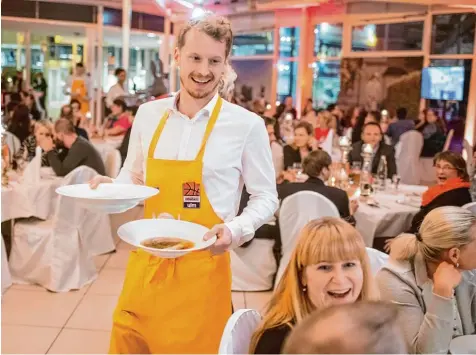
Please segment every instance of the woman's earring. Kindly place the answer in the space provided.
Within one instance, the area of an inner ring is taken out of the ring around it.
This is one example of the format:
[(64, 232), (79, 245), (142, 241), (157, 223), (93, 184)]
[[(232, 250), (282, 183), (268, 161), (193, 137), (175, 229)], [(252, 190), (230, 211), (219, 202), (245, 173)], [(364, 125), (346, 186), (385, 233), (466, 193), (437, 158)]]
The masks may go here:
[(307, 287), (305, 284), (302, 288), (302, 290), (304, 293), (307, 292)]
[(456, 268), (459, 268), (459, 263), (457, 261), (456, 266)]

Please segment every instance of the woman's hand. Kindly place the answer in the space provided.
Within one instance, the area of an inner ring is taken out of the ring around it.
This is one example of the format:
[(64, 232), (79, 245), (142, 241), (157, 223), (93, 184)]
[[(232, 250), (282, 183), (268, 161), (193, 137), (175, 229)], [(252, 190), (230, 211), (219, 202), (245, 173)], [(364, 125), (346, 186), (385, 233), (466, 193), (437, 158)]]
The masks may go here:
[(359, 206), (359, 204), (357, 200), (351, 200), (350, 203), (350, 215), (354, 215), (357, 210), (358, 210)]
[(308, 146), (309, 145), (311, 147), (312, 151), (314, 151), (318, 149), (319, 147), (319, 143), (315, 137), (311, 136), (309, 140)]
[(446, 298), (452, 298), (453, 294), (453, 290), (458, 286), (462, 278), (461, 271), (457, 269), (454, 265), (444, 261), (439, 264), (433, 276), (433, 280), (434, 284), (433, 293)]

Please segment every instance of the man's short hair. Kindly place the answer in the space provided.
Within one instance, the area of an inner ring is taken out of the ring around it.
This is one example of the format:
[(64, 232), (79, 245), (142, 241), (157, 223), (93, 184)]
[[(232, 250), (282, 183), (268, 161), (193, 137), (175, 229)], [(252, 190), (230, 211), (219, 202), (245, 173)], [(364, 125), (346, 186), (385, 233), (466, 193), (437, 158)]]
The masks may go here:
[(401, 329), (398, 324), (398, 307), (392, 304), (378, 301), (360, 301), (356, 303), (331, 307), (324, 310), (315, 312), (301, 322), (291, 333), (284, 345), (283, 353), (290, 354), (407, 354), (407, 347)]
[(114, 73), (114, 74), (116, 77), (120, 75), (121, 73), (125, 72), (125, 69), (121, 68), (117, 68)]
[(113, 104), (122, 108), (122, 109), (124, 113), (127, 109), (127, 105), (124, 100), (120, 99), (115, 99), (113, 102)]
[(318, 150), (310, 152), (303, 162), (303, 172), (307, 175), (311, 177), (318, 177), (321, 173), (324, 168), (328, 168), (332, 163), (331, 157), (326, 151), (322, 150)]
[(397, 117), (399, 120), (406, 119), (407, 115), (407, 109), (403, 107), (399, 107), (401, 108), (398, 108), (396, 113)]
[(76, 65), (77, 68), (84, 68), (84, 66), (82, 62), (78, 62)]
[(54, 126), (56, 134), (57, 133), (61, 133), (69, 135), (70, 134), (76, 133), (74, 125), (72, 121), (65, 118), (60, 118), (55, 122), (55, 126)]

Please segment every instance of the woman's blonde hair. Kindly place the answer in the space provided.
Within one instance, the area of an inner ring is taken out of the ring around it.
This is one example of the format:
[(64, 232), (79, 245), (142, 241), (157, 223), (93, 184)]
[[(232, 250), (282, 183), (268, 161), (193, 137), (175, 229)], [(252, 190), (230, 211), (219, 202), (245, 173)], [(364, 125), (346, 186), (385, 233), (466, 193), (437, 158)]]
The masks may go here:
[(440, 261), (441, 253), (454, 247), (460, 248), (472, 242), (471, 228), (475, 225), (476, 217), (471, 211), (460, 207), (448, 206), (434, 209), (425, 217), (420, 227), (418, 234), (402, 234), (390, 243), (390, 255), (393, 259), (401, 261), (412, 259), (420, 252), (423, 256), (425, 260), (436, 262)]
[(38, 129), (42, 127), (47, 129), (50, 136), (53, 136), (53, 125), (51, 121), (44, 119), (36, 122), (35, 123), (34, 128), (34, 132), (36, 133)]
[[(302, 230), (288, 265), (266, 309), (262, 323), (252, 337), (250, 352), (254, 353), (257, 343), (266, 330), (286, 324), (292, 327), (293, 323), (298, 323), (316, 309), (303, 289), (302, 277), (306, 267), (317, 264), (324, 261), (329, 262), (335, 262), (358, 259), (360, 261), (364, 277), (362, 290), (358, 300), (378, 300), (378, 293), (373, 278), (363, 238), (356, 229), (342, 219), (330, 217), (312, 220)], [(317, 309), (323, 309), (327, 306), (322, 303)]]

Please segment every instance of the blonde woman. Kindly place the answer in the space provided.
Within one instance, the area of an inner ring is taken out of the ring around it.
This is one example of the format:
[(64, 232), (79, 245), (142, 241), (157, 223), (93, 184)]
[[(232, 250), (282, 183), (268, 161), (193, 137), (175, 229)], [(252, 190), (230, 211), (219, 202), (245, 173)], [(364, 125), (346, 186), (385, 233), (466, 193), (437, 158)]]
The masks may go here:
[[(23, 143), (22, 147), (19, 152), (19, 156), (23, 156), (27, 161), (31, 161), (35, 157), (36, 153), (36, 148), (39, 141), (46, 137), (53, 137), (53, 130), (52, 123), (48, 120), (42, 120), (34, 122), (32, 129), (33, 133), (28, 136)], [(42, 166), (49, 166), (48, 161), (44, 152), (43, 151), (42, 158)]]
[(468, 210), (458, 207), (447, 207), (433, 209), (425, 218), (417, 234), (404, 234), (393, 241), (390, 245), (390, 263), (378, 273), (377, 280), (383, 300), (394, 301), (399, 306), (402, 328), (411, 353), (448, 353), (451, 340), (456, 337), (475, 333), (476, 310), (476, 217)]
[(322, 310), (330, 306), (353, 303), (362, 300), (373, 300), (378, 298), (378, 293), (374, 284), (366, 249), (362, 238), (355, 228), (341, 219), (328, 217), (311, 221), (303, 229), (289, 263), (265, 312), (263, 321), (253, 336), (251, 344), (250, 353), (276, 354), (281, 352), (283, 343), (293, 327), (312, 312), (316, 310)]

